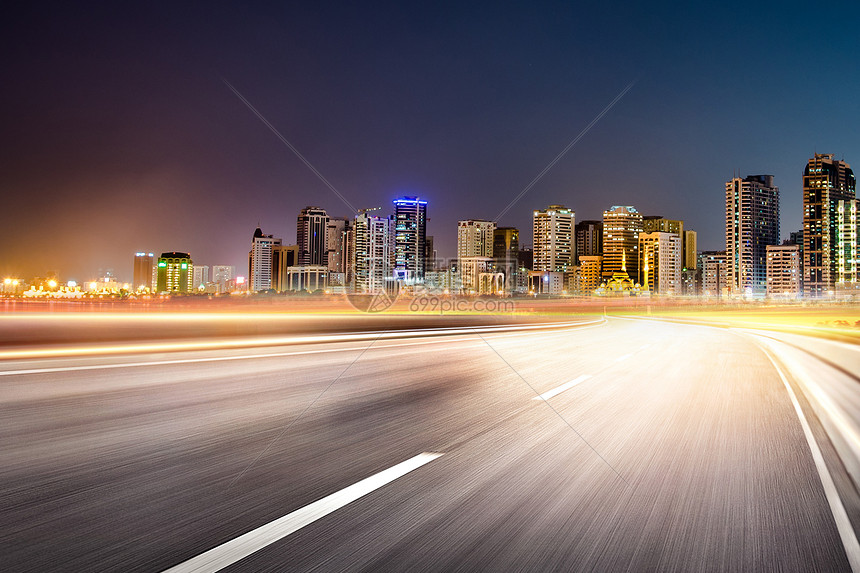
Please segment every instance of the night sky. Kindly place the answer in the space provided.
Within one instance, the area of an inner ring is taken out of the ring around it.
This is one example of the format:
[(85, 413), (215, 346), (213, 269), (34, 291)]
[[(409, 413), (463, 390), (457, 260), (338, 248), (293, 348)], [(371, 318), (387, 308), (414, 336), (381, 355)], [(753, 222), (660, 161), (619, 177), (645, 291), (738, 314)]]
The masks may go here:
[(2, 71), (0, 127), (0, 275), (30, 277), (56, 270), (62, 279), (85, 280), (108, 269), (129, 281), (135, 251), (189, 251), (197, 264), (234, 264), (242, 274), (254, 227), (294, 243), (297, 212), (305, 205), (322, 205), (331, 215), (348, 216), (350, 211), (223, 83), (228, 80), (356, 207), (390, 206), (397, 195), (419, 195), (429, 201), (428, 234), (434, 235), (440, 256), (455, 255), (457, 219), (495, 217), (628, 83), (637, 83), (499, 223), (523, 229), (522, 242), (531, 243), (531, 211), (558, 202), (576, 210), (576, 220), (597, 219), (612, 204), (633, 204), (643, 213), (682, 219), (699, 233), (699, 249), (723, 249), (724, 182), (734, 174), (774, 174), (781, 191), (782, 236), (801, 227), (801, 173), (814, 151), (832, 153), (860, 169), (860, 8), (855, 2), (802, 9), (786, 3), (657, 4), (579, 3), (262, 3), (251, 6), (207, 3), (194, 7), (149, 2), (138, 6), (35, 3), (4, 13), (0, 36)]

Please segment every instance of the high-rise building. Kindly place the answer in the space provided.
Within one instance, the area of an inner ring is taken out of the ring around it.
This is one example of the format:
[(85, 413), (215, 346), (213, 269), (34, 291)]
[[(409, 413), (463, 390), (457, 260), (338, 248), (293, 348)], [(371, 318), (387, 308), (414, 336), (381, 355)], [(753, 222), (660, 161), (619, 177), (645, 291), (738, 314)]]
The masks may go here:
[(779, 244), (779, 189), (774, 184), (774, 177), (770, 175), (752, 175), (745, 178), (736, 177), (725, 183), (725, 197), (726, 203), (725, 218), (728, 283), (733, 294), (757, 294), (764, 295), (766, 291), (766, 246)]
[(586, 256), (592, 257), (602, 255), (603, 241), (602, 242), (603, 226), (602, 221), (592, 220), (585, 220), (575, 224), (575, 258), (577, 264), (581, 264), (581, 257)]
[(693, 230), (685, 230), (683, 238), (683, 265), (686, 270), (695, 270), (697, 267), (697, 233)]
[(643, 227), (642, 215), (632, 206), (614, 206), (609, 210), (603, 212), (603, 278), (608, 281), (614, 274), (622, 272), (622, 266), (626, 266), (626, 273), (634, 283), (639, 281), (639, 264), (638, 239)]
[(204, 290), (209, 280), (209, 266), (205, 265), (194, 265), (193, 269), (192, 288), (194, 291)]
[(496, 271), (504, 274), (504, 290), (506, 294), (512, 293), (516, 290), (519, 271), (518, 257), (519, 249), (519, 233), (518, 229), (511, 227), (499, 227), (494, 230), (492, 254), (496, 264)]
[(427, 202), (416, 197), (406, 196), (393, 201), (395, 208), (394, 221), (395, 243), (395, 277), (407, 284), (423, 284), (426, 256), (426, 240)]
[(463, 220), (458, 222), (458, 258), (467, 257), (492, 257), (493, 253), (495, 222), (480, 220)]
[(133, 280), (132, 287), (133, 291), (137, 291), (147, 289), (151, 290), (154, 286), (152, 279), (155, 266), (155, 258), (153, 253), (137, 252), (134, 259), (133, 276)]
[(767, 245), (766, 250), (767, 261), (766, 266), (767, 296), (775, 298), (797, 298), (801, 296), (802, 292), (800, 245)]
[(350, 223), (349, 219), (331, 217), (328, 222), (326, 243), (327, 247), (327, 265), (329, 270), (333, 273), (344, 273), (346, 258), (344, 254), (344, 235)]
[(393, 269), (395, 242), (394, 222), (391, 218), (375, 216), (371, 214), (375, 209), (360, 210), (355, 219), (353, 227), (354, 237), (354, 254), (350, 257), (354, 262), (353, 279), (352, 283), (354, 292), (362, 294), (375, 294), (388, 291), (389, 283), (393, 277)]
[(545, 210), (534, 210), (533, 215), (533, 271), (568, 272), (574, 266), (573, 247), (573, 234), (575, 221), (575, 212), (561, 205), (551, 205)]
[(254, 292), (266, 291), (273, 288), (272, 282), (273, 268), (273, 248), (282, 244), (281, 239), (268, 235), (264, 234), (259, 226), (255, 231), (252, 240), (252, 245), (249, 255), (249, 291)]
[(234, 285), (233, 281), (235, 280), (235, 267), (231, 265), (213, 265), (212, 270), (212, 281), (216, 286), (216, 292), (221, 293), (229, 292)]
[(328, 247), (327, 242), (329, 217), (324, 208), (309, 206), (301, 210), (297, 220), (297, 244), (299, 248), (299, 266), (327, 266)]
[(860, 267), (858, 263), (858, 218), (858, 199), (842, 200), (837, 201), (836, 234), (836, 281), (835, 286), (837, 290), (855, 289), (859, 286), (858, 282)]
[(601, 280), (601, 266), (602, 256), (596, 255), (584, 255), (579, 257), (580, 265), (580, 278), (578, 292), (575, 294), (588, 295), (592, 295), (596, 289), (600, 286)]
[(188, 293), (192, 291), (193, 263), (189, 254), (181, 252), (165, 252), (159, 257), (157, 265), (157, 285), (156, 290), (160, 293)]
[(840, 200), (850, 200), (855, 198), (856, 188), (855, 176), (849, 164), (843, 161), (833, 160), (833, 154), (816, 154), (807, 163), (803, 177), (803, 220), (804, 224), (803, 249), (803, 286), (805, 295), (815, 297), (826, 295), (834, 289), (838, 278), (837, 265), (837, 220), (838, 214), (837, 205)]
[(683, 292), (681, 288), (682, 256), (682, 244), (680, 236), (676, 233), (655, 231), (650, 233), (644, 232), (639, 234), (640, 274), (642, 278), (642, 288), (656, 294), (669, 295), (679, 295)]
[(726, 256), (725, 251), (705, 251), (700, 253), (699, 258), (699, 266), (701, 270), (702, 284), (702, 295), (710, 297), (719, 297), (727, 295), (729, 290)]

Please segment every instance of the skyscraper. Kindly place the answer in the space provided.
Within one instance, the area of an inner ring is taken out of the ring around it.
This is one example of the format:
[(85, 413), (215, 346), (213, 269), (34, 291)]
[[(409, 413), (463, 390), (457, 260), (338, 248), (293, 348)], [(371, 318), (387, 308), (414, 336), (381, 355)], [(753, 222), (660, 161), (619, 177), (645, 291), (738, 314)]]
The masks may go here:
[(855, 199), (856, 185), (855, 177), (851, 168), (846, 162), (833, 159), (833, 154), (816, 154), (807, 163), (803, 177), (803, 242), (803, 286), (805, 295), (816, 297), (824, 295), (833, 290), (838, 277), (837, 268), (837, 233), (838, 201)]
[(745, 178), (736, 177), (725, 183), (725, 193), (726, 207), (725, 214), (727, 273), (730, 291), (736, 294), (766, 294), (766, 273), (767, 245), (779, 245), (779, 189), (774, 184), (774, 177), (770, 175), (752, 175)]
[(309, 206), (301, 210), (297, 220), (297, 244), (299, 248), (299, 266), (327, 266), (328, 247), (327, 242), (329, 217), (324, 208)]
[(575, 212), (561, 205), (550, 205), (547, 209), (533, 211), (533, 271), (567, 272), (573, 269), (573, 234), (575, 219)]
[(166, 252), (161, 254), (157, 264), (157, 292), (162, 293), (187, 293), (192, 291), (193, 263), (188, 253), (176, 252)]
[(395, 208), (394, 221), (395, 243), (395, 276), (407, 284), (423, 284), (426, 256), (426, 217), (427, 202), (416, 197), (406, 196), (393, 201)]
[(354, 243), (354, 253), (350, 257), (354, 262), (354, 270), (352, 271), (354, 292), (362, 294), (375, 294), (386, 291), (388, 284), (393, 278), (393, 266), (395, 242), (394, 222), (391, 218), (375, 216), (371, 214), (375, 209), (360, 210), (355, 219), (353, 227)]
[(333, 273), (343, 273), (345, 272), (344, 237), (346, 231), (350, 223), (349, 219), (331, 217), (328, 222), (326, 243), (327, 247), (327, 265), (329, 270)]
[(685, 230), (683, 240), (683, 266), (688, 270), (695, 270), (697, 267), (697, 233), (693, 230)]
[(249, 253), (249, 290), (252, 292), (257, 292), (269, 290), (273, 288), (272, 282), (273, 274), (273, 247), (277, 245), (281, 245), (281, 239), (268, 235), (263, 234), (262, 230), (258, 226), (253, 236), (251, 249)]
[(278, 292), (283, 292), (289, 290), (289, 284), (288, 273), (290, 268), (298, 266), (298, 255), (299, 251), (297, 245), (290, 245), (274, 244), (272, 247), (272, 269), (271, 288)]
[(639, 281), (639, 261), (638, 240), (643, 228), (643, 222), (642, 215), (632, 206), (614, 206), (609, 210), (603, 212), (603, 269), (602, 273), (604, 280), (609, 280), (614, 274), (622, 272), (622, 263), (626, 268), (626, 273), (634, 283)]
[(858, 225), (860, 221), (858, 216), (858, 200), (853, 199), (849, 200), (838, 200), (837, 205), (836, 262), (836, 281), (835, 285), (838, 290), (857, 289), (860, 269), (858, 262)]
[(642, 278), (642, 288), (656, 294), (671, 295), (682, 295), (681, 289), (682, 253), (682, 243), (679, 235), (675, 233), (655, 231), (650, 233), (644, 232), (639, 234), (640, 268), (640, 274)]
[(134, 259), (132, 290), (136, 291), (144, 289), (151, 289), (154, 287), (152, 279), (155, 262), (155, 258), (153, 253), (137, 252)]
[[(585, 220), (575, 224), (575, 258), (577, 264), (581, 264), (581, 257), (586, 256), (590, 257), (601, 256), (603, 245), (602, 241), (603, 227), (603, 222), (595, 220)], [(593, 271), (593, 259), (590, 259), (592, 268)]]

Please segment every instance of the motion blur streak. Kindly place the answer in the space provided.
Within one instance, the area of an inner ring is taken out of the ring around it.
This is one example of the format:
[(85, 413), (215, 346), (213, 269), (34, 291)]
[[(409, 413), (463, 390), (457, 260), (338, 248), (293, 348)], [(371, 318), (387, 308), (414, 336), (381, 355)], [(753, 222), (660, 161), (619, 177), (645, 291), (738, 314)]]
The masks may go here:
[[(343, 351), (222, 361), (6, 376), (0, 384), (0, 530), (4, 572), (87, 571), (164, 572), (426, 451), (446, 454), (231, 564), (225, 571), (532, 570), (604, 571), (707, 570), (851, 571), (851, 567), (801, 423), (779, 373), (758, 345), (730, 330), (670, 323), (610, 319), (602, 326), (491, 332), (476, 334), (436, 335), (440, 342), (400, 348), (375, 345), (359, 356), (363, 345), (354, 341), (293, 345), (289, 352), (333, 348)], [(850, 520), (860, 515), (856, 489), (803, 391), (796, 394)], [(151, 355), (19, 360), (15, 369), (142, 362)], [(264, 353), (242, 349), (176, 351), (175, 360)], [(828, 345), (828, 362), (851, 363), (852, 349)], [(231, 489), (226, 486), (290, 424), (287, 430)], [(630, 484), (626, 486), (571, 429), (573, 426)], [(581, 380), (545, 402), (531, 399), (575, 380)], [(838, 386), (857, 397), (858, 386)]]

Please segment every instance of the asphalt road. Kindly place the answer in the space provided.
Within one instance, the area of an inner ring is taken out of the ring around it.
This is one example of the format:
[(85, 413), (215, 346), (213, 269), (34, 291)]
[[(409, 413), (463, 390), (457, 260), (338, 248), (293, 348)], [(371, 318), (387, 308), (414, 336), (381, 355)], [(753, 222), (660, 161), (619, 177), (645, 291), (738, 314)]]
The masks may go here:
[[(569, 328), (402, 338), (373, 338), (283, 346), (16, 360), (0, 362), (0, 569), (7, 572), (92, 571), (416, 571), (849, 571), (859, 504), (841, 449), (832, 445), (818, 400), (807, 399), (814, 376), (794, 373), (801, 361), (743, 331), (613, 318), (603, 323)], [(828, 348), (827, 363), (854, 364), (856, 349)], [(843, 380), (838, 392), (853, 392)]]

